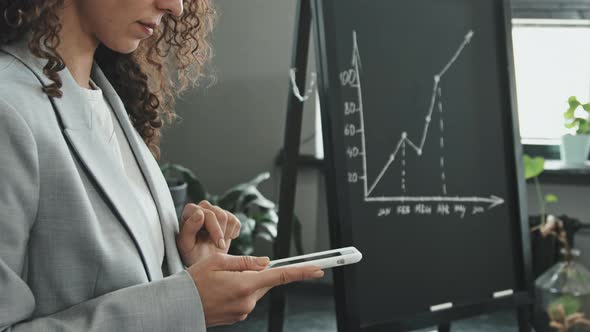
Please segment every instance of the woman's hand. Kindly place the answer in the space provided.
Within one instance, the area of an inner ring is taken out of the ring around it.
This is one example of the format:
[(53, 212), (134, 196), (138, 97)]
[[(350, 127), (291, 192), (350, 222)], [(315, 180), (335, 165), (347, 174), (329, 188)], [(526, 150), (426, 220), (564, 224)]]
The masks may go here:
[(203, 307), (207, 327), (232, 324), (246, 319), (258, 302), (272, 287), (298, 281), (323, 277), (324, 273), (319, 267), (311, 266), (292, 266), (266, 269), (269, 262), (268, 257), (234, 256), (217, 253), (188, 268), (188, 272), (192, 277), (198, 290)]
[(211, 204), (207, 201), (201, 201), (198, 205), (192, 203), (188, 204), (183, 208), (182, 217), (182, 222), (180, 226), (180, 231), (176, 239), (177, 247), (185, 266), (191, 266), (205, 258), (209, 257), (217, 253), (227, 254), (232, 240), (238, 237), (240, 233), (241, 224), (237, 217), (229, 212)]

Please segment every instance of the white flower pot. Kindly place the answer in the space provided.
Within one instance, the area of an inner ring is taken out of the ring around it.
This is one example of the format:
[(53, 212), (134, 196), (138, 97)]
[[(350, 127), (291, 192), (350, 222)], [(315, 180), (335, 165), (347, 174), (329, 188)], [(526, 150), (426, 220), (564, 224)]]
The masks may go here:
[(584, 165), (588, 157), (590, 150), (590, 135), (572, 135), (569, 134), (562, 136), (561, 147), (560, 145), (561, 154), (561, 158), (565, 165), (570, 166), (579, 166)]

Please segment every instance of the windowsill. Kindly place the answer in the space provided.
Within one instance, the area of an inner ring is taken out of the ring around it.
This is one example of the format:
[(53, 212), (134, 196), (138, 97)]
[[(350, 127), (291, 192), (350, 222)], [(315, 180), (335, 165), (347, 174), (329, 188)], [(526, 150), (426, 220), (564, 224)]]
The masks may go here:
[(566, 165), (560, 160), (545, 160), (545, 172), (550, 173), (562, 174), (581, 175), (590, 175), (590, 161), (586, 161), (585, 165), (575, 166), (570, 166)]
[(565, 166), (561, 160), (545, 160), (545, 170), (540, 176), (540, 181), (544, 183), (563, 184), (569, 184), (590, 185), (590, 162), (586, 162), (586, 165), (574, 166)]
[(561, 156), (560, 155), (560, 148), (559, 144), (532, 144), (529, 142), (523, 142), (522, 144), (524, 153), (532, 157), (536, 157), (538, 156), (542, 157), (546, 160), (559, 160)]

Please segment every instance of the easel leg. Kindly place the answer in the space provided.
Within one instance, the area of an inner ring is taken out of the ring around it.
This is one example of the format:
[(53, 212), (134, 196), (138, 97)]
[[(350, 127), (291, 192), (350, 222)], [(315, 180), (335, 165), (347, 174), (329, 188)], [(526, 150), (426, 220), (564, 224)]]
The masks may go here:
[(286, 298), (285, 291), (284, 287), (279, 287), (274, 289), (270, 294), (270, 301), (272, 305), (269, 310), (268, 331), (283, 331), (286, 303)]
[(519, 328), (519, 332), (531, 332), (532, 330), (530, 324), (530, 314), (531, 310), (526, 306), (522, 306), (517, 309), (517, 317)]
[(443, 323), (445, 324), (440, 324), (437, 329), (438, 331), (439, 332), (450, 332), (451, 324), (452, 323)]
[[(289, 257), (292, 234), (293, 215), (295, 200), (297, 173), (297, 163), (300, 147), (303, 106), (303, 102), (297, 99), (293, 94), (289, 93), (284, 144), (284, 153), (285, 157), (280, 178), (279, 219), (274, 251), (274, 258), (277, 259)], [(297, 86), (305, 86), (305, 75), (307, 71), (308, 53), (311, 30), (312, 15), (311, 10), (311, 0), (299, 0), (297, 24), (295, 32), (293, 67), (299, 71), (296, 82)], [(268, 327), (268, 332), (283, 332), (286, 299), (284, 289), (276, 288), (270, 291), (270, 308)]]

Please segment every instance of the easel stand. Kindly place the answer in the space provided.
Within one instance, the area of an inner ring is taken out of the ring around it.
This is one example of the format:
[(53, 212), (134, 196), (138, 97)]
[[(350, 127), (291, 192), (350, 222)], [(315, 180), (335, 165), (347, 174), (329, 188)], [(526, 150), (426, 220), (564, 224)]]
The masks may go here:
[[(279, 216), (278, 233), (274, 249), (275, 259), (287, 258), (290, 254), (297, 175), (297, 161), (299, 155), (304, 103), (304, 99), (297, 96), (289, 88), (289, 92), (284, 142), (284, 157), (281, 176), (279, 204)], [(299, 0), (297, 10), (297, 27), (295, 31), (292, 62), (292, 66), (297, 72), (294, 83), (298, 89), (302, 89), (306, 83), (306, 78), (312, 18), (311, 0)], [(276, 287), (270, 291), (270, 308), (268, 326), (268, 332), (282, 332), (284, 323), (286, 299), (286, 295), (283, 287)], [(529, 306), (517, 306), (519, 332), (530, 332), (529, 315)], [(451, 332), (451, 321), (462, 317), (455, 315), (447, 317), (442, 315), (442, 320), (447, 322), (438, 325), (438, 332)], [(371, 330), (371, 328), (361, 329), (357, 327), (345, 326), (341, 323), (339, 317), (338, 327), (340, 331), (353, 332)], [(465, 311), (463, 317), (472, 317), (476, 311)], [(437, 321), (441, 321), (439, 314)], [(394, 328), (389, 331), (398, 331)]]
[[(529, 314), (531, 312), (528, 307), (523, 306), (517, 308), (517, 320), (519, 332), (531, 332), (532, 330), (530, 322), (530, 318)], [(451, 329), (452, 323), (450, 322), (446, 323), (442, 323), (437, 326), (437, 332), (450, 332), (453, 330)]]
[[(275, 259), (285, 258), (289, 256), (291, 244), (291, 232), (293, 225), (293, 217), (297, 176), (297, 158), (299, 154), (304, 102), (296, 98), (293, 93), (289, 92), (284, 142), (284, 162), (282, 170), (280, 187), (278, 232), (275, 244)], [(292, 68), (301, 69), (296, 78), (296, 86), (304, 86), (306, 81), (306, 73), (310, 38), (311, 20), (311, 9), (309, 0), (300, 0), (298, 6), (297, 22), (299, 22), (295, 32)], [(269, 331), (279, 332), (283, 331), (284, 316), (286, 299), (283, 287), (276, 287), (271, 291), (270, 298)]]
[(451, 324), (449, 323), (445, 323), (447, 324), (440, 324), (438, 327), (438, 332), (450, 332), (451, 330)]

